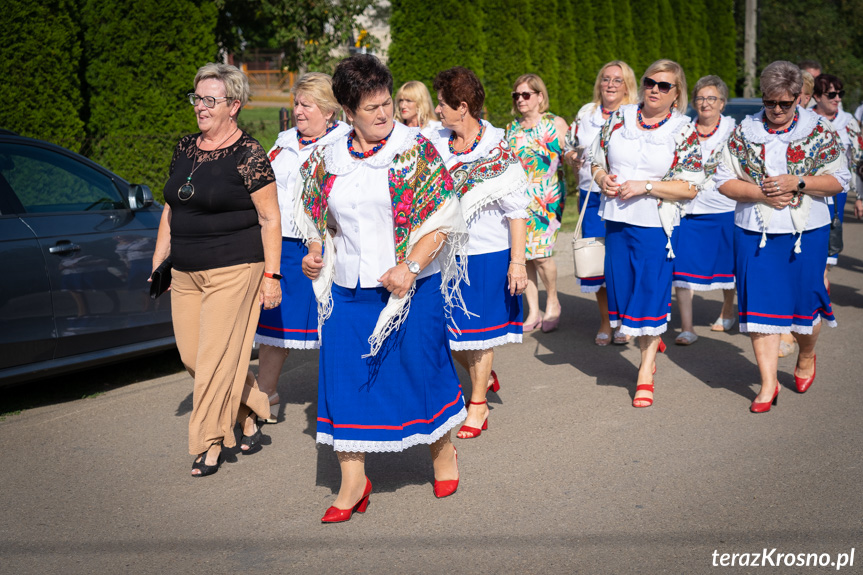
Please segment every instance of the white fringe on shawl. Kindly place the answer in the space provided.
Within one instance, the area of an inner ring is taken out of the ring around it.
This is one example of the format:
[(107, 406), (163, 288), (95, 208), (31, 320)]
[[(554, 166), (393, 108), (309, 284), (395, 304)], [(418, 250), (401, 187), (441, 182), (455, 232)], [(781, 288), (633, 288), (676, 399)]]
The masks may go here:
[[(447, 239), (439, 246), (435, 255), (441, 269), (442, 283), (441, 287), (446, 309), (466, 308), (458, 286), (466, 274), (466, 250), (468, 239), (467, 228), (457, 196), (454, 192), (418, 229), (411, 230), (405, 255), (410, 255), (419, 240), (430, 232), (444, 233)], [(369, 338), (370, 352), (362, 357), (375, 356), (388, 336), (399, 329), (408, 315), (411, 299), (416, 287), (415, 281), (404, 297), (399, 298), (391, 294), (386, 305), (380, 314), (374, 330)], [(319, 337), (324, 323), (332, 313), (332, 285), (335, 272), (335, 249), (331, 231), (327, 232), (323, 240), (323, 267), (318, 278), (312, 282), (318, 305)], [(388, 144), (377, 154), (363, 161), (379, 166), (391, 164), (397, 155), (419, 145), (419, 130), (396, 123)], [(299, 177), (295, 189), (294, 218), (302, 236), (307, 242), (322, 241), (312, 219), (306, 215), (302, 199), (303, 181)], [(337, 176), (357, 169), (361, 160), (342, 161), (344, 154), (336, 153), (335, 146), (345, 146), (345, 138), (341, 138), (323, 150), (322, 155), (327, 171)], [(460, 256), (460, 262), (456, 260), (456, 255)]]

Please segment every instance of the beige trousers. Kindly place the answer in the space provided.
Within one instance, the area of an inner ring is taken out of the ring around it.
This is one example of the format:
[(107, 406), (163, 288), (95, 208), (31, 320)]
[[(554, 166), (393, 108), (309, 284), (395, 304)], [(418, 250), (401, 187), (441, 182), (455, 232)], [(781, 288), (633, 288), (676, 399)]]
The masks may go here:
[(214, 443), (221, 441), (225, 447), (235, 447), (234, 424), (244, 420), (252, 411), (262, 418), (270, 416), (268, 396), (258, 389), (256, 380), (249, 368), (251, 350), (260, 312), (259, 295), (265, 263), (253, 263), (195, 272), (172, 271), (171, 292), (172, 316), (177, 346), (185, 367), (194, 379), (193, 406), (189, 424), (189, 451), (193, 456), (204, 452)]

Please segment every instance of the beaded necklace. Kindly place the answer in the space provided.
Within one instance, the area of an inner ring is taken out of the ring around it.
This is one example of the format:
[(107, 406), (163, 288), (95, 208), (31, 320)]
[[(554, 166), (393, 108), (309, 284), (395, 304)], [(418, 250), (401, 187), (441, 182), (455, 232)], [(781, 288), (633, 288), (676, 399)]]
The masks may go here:
[(645, 130), (652, 130), (660, 127), (666, 123), (671, 118), (673, 114), (673, 110), (669, 110), (668, 115), (661, 121), (657, 123), (652, 125), (648, 125), (644, 123), (641, 111), (642, 106), (640, 104), (637, 111), (637, 120), (640, 126)]
[(799, 117), (799, 112), (795, 111), (795, 114), (791, 123), (788, 127), (782, 130), (778, 130), (770, 128), (767, 121), (766, 113), (762, 115), (761, 121), (762, 121), (764, 129), (770, 134), (776, 135), (777, 134), (784, 134), (789, 132), (794, 129), (798, 121)]
[(456, 135), (454, 131), (450, 136), (448, 140), (448, 145), (450, 153), (454, 155), (464, 155), (474, 151), (480, 142), (484, 133), (485, 127), (483, 124), (480, 128), (471, 146), (467, 148), (460, 151), (456, 151), (453, 146), (454, 139)]
[(617, 110), (609, 110), (600, 104), (601, 112), (603, 115), (607, 115), (609, 116), (615, 112)]
[(365, 159), (372, 156), (385, 146), (392, 133), (392, 131), (376, 145), (371, 150), (364, 152), (359, 152), (354, 150), (353, 141), (355, 134), (355, 130), (352, 130), (347, 140), (349, 153), (353, 157), (357, 159)]
[(717, 132), (721, 122), (721, 116), (720, 118), (713, 130), (706, 134), (702, 134), (702, 133), (698, 131), (697, 124), (696, 125), (696, 131), (698, 132), (698, 136), (701, 138), (707, 139), (714, 135)]
[(297, 131), (297, 137), (298, 141), (301, 146), (307, 146), (315, 143), (328, 134), (337, 127), (337, 124), (333, 124), (326, 129), (325, 133), (318, 137), (305, 139), (299, 131)]

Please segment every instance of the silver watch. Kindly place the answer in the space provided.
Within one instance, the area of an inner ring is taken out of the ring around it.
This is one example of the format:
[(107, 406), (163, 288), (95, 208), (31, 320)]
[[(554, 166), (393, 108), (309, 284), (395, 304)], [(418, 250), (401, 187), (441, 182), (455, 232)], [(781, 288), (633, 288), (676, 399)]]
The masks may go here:
[(653, 184), (649, 181), (645, 184), (645, 188), (647, 195), (651, 195), (653, 188)]
[(420, 273), (421, 269), (420, 265), (417, 262), (407, 259), (404, 260), (410, 272), (416, 275)]

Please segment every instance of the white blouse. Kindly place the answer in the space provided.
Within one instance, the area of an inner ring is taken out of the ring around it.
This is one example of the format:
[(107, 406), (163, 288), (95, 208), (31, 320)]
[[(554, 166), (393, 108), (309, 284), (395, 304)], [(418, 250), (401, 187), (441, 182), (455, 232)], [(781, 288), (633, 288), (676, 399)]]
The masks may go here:
[(582, 107), (577, 114), (575, 121), (571, 125), (566, 140), (566, 152), (575, 151), (576, 146), (585, 146), (585, 152), (583, 156), (584, 161), (579, 172), (579, 190), (589, 190), (593, 193), (600, 193), (599, 187), (593, 180), (591, 173), (591, 165), (589, 155), (590, 148), (605, 122), (600, 105), (591, 103)]
[[(819, 116), (813, 112), (798, 107), (799, 116), (798, 123), (791, 132), (780, 134), (770, 134), (765, 129), (762, 120), (763, 111), (746, 117), (741, 123), (741, 128), (747, 141), (764, 144), (765, 162), (765, 173), (769, 176), (774, 176), (788, 174), (787, 153), (789, 145), (795, 141), (804, 139), (814, 130)], [(762, 232), (756, 202), (737, 202), (735, 213), (735, 225), (749, 231)], [(827, 198), (811, 195), (812, 203), (805, 230), (813, 230), (829, 224), (831, 219)], [(775, 208), (765, 233), (774, 234), (796, 233), (789, 206), (779, 209)], [(717, 188), (737, 177), (724, 163), (720, 163), (714, 178)], [(850, 174), (845, 166), (833, 174), (844, 188), (848, 185)]]
[[(388, 175), (392, 159), (407, 139), (415, 137), (418, 128), (409, 128), (397, 123), (387, 144), (373, 156), (364, 160), (357, 160), (350, 156), (347, 146), (347, 134), (343, 135), (330, 145), (332, 156), (339, 169), (328, 198), (329, 226), (335, 225), (334, 245), (335, 249), (334, 283), (345, 288), (375, 288), (381, 286), (379, 278), (396, 264), (393, 214)], [(418, 275), (418, 279), (429, 276), (440, 271), (438, 262), (434, 260)]]
[[(621, 184), (629, 180), (639, 180), (660, 181), (668, 172), (672, 165), (677, 144), (675, 138), (690, 121), (688, 117), (676, 112), (663, 126), (650, 131), (639, 130), (637, 126), (637, 104), (620, 107), (624, 118), (624, 126), (614, 131), (609, 142), (607, 162), (611, 174), (617, 175), (616, 183)], [(603, 194), (599, 212), (600, 216), (605, 220), (620, 222), (645, 227), (662, 227), (657, 206), (657, 198), (646, 195), (640, 195), (625, 201), (617, 197), (609, 197)], [(679, 225), (679, 213), (672, 225)]]
[[(694, 215), (724, 213), (734, 211), (736, 207), (735, 201), (723, 195), (719, 192), (712, 176), (708, 173), (708, 178), (694, 199), (686, 203), (685, 207), (686, 213)], [(721, 115), (719, 129), (709, 138), (700, 142), (702, 153), (702, 159), (705, 165), (714, 153), (721, 153), (721, 147), (725, 145), (736, 124), (734, 118)]]
[[(467, 250), (468, 255), (474, 255), (498, 252), (511, 248), (509, 225), (509, 219), (528, 219), (527, 208), (531, 201), (525, 187), (515, 190), (503, 197), (486, 205), (472, 218), (467, 222), (469, 234)], [(492, 151), (505, 137), (505, 131), (495, 127), (485, 120), (481, 121), (486, 127), (485, 132), (476, 149), (467, 154), (456, 155), (450, 152), (448, 141), (451, 133), (449, 129), (441, 128), (430, 134), (430, 138), (444, 161), (448, 171), (459, 163), (469, 164), (492, 155)]]
[(299, 146), (296, 128), (292, 128), (279, 134), (275, 144), (270, 151), (271, 156), (276, 150), (280, 150), (271, 162), (276, 178), (279, 208), (281, 213), (281, 228), (283, 237), (297, 239), (301, 237), (293, 218), (293, 210), (295, 187), (300, 168), (309, 157), (315, 148), (326, 145), (347, 134), (351, 128), (343, 122), (338, 122), (335, 128), (316, 142), (306, 146), (301, 150)]

